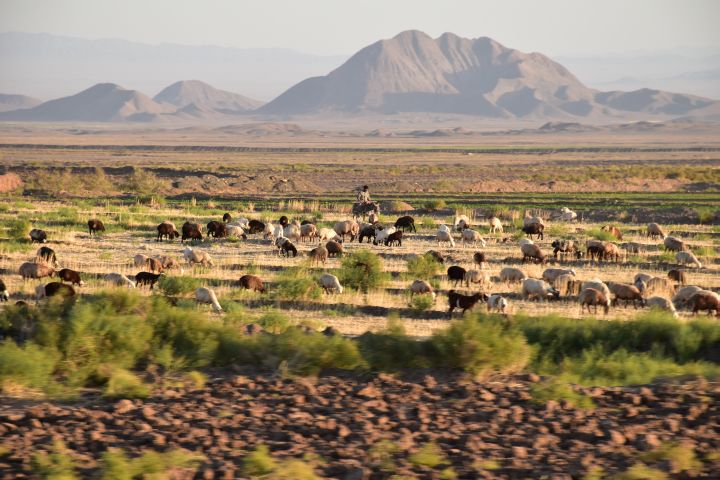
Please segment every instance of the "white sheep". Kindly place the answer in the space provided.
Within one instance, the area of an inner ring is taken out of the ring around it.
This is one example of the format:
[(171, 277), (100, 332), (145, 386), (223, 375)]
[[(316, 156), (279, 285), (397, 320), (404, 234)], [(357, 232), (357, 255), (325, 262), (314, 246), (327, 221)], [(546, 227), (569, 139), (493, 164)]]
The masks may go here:
[(374, 246), (375, 245), (383, 244), (387, 238), (389, 236), (398, 230), (394, 227), (388, 227), (381, 230), (376, 230), (376, 236), (373, 242)]
[(136, 286), (135, 282), (134, 282), (124, 275), (119, 273), (110, 273), (105, 275), (104, 279), (108, 282), (116, 286), (124, 286), (128, 288), (135, 288)]
[(702, 265), (695, 255), (689, 251), (680, 251), (676, 253), (676, 259), (679, 264), (684, 266), (702, 268)]
[(249, 229), (249, 219), (244, 217), (239, 217), (241, 218), (234, 219), (226, 225), (231, 226), (238, 226), (245, 230)]
[(330, 293), (328, 292), (333, 291), (342, 294), (344, 289), (339, 280), (336, 276), (327, 273), (320, 276), (319, 281), (320, 285), (326, 293)]
[(463, 243), (469, 242), (475, 243), (479, 242), (483, 248), (486, 246), (486, 243), (479, 232), (469, 228), (467, 228), (462, 230), (461, 235), (461, 239)]
[(581, 288), (581, 292), (588, 289), (594, 289), (599, 291), (604, 294), (606, 299), (611, 299), (611, 293), (609, 287), (602, 281), (598, 279), (591, 279), (583, 282)]
[(320, 242), (332, 240), (340, 237), (338, 235), (333, 228), (322, 228), (319, 232), (318, 237)]
[(300, 226), (293, 224), (288, 224), (283, 230), (283, 236), (291, 240), (298, 242), (300, 241), (301, 235)]
[(245, 231), (242, 226), (236, 225), (228, 225), (226, 228), (228, 237), (232, 237), (241, 238), (245, 235), (246, 235)]
[(676, 319), (678, 315), (674, 306), (671, 301), (663, 297), (658, 296), (654, 296), (646, 299), (646, 305), (650, 308), (656, 308), (667, 311), (671, 312)]
[(490, 228), (490, 233), (494, 233), (496, 232), (503, 233), (503, 228), (501, 220), (498, 218), (493, 216), (488, 219), (488, 223)]
[(311, 224), (300, 225), (300, 236), (301, 240), (306, 237), (309, 240), (318, 236), (318, 230), (315, 224)]
[(469, 287), (470, 283), (478, 284), (482, 287), (491, 285), (491, 279), (489, 273), (473, 269), (466, 271), (464, 276), (465, 284)]
[(545, 281), (540, 279), (526, 278), (522, 284), (522, 294), (524, 298), (528, 299), (535, 297), (541, 300), (545, 300), (550, 296), (555, 298), (559, 298), (559, 292)]
[(438, 231), (444, 231), (449, 232), (452, 230), (447, 226), (448, 225), (442, 224), (438, 226)]
[(437, 233), (437, 239), (438, 243), (443, 242), (449, 242), (452, 247), (456, 246), (455, 245), (455, 242), (453, 238), (451, 233), (449, 231), (441, 230), (439, 229)]
[(190, 247), (186, 247), (183, 252), (183, 255), (187, 263), (191, 265), (197, 264), (201, 264), (204, 266), (214, 266), (213, 262), (210, 256), (207, 252), (200, 250), (195, 250)]
[(528, 278), (526, 273), (521, 270), (517, 268), (511, 267), (504, 267), (500, 272), (499, 276), (501, 281), (507, 284), (514, 283), (520, 283)]
[(487, 305), (488, 311), (496, 310), (501, 313), (504, 313), (508, 306), (508, 302), (506, 298), (498, 294), (493, 294), (488, 298)]
[(560, 210), (560, 217), (559, 215), (560, 220), (568, 222), (571, 222), (577, 219), (577, 213), (573, 211), (566, 207), (562, 207)]
[(696, 293), (702, 291), (702, 288), (697, 286), (684, 286), (678, 290), (672, 298), (672, 302), (674, 303), (677, 308), (681, 308), (685, 306), (686, 302)]
[(219, 303), (216, 296), (215, 292), (211, 289), (200, 287), (195, 292), (195, 298), (197, 303), (207, 304), (211, 304), (214, 310), (219, 313), (222, 312), (222, 308)]
[(551, 284), (556, 280), (559, 276), (568, 274), (574, 277), (576, 273), (574, 269), (549, 268), (544, 271), (542, 275), (542, 279)]
[(410, 287), (411, 297), (417, 294), (431, 294), (434, 301), (436, 298), (436, 294), (433, 288), (427, 281), (421, 280), (414, 280)]
[(524, 245), (534, 245), (534, 243), (531, 239), (523, 237), (518, 242), (521, 247)]

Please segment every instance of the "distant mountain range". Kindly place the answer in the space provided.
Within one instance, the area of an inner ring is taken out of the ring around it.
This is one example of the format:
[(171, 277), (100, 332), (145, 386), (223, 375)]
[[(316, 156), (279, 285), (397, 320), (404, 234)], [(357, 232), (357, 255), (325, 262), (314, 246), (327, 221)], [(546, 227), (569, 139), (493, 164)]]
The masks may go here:
[(498, 119), (533, 119), (567, 121), (582, 119), (593, 122), (632, 119), (688, 117), (701, 119), (706, 116), (716, 118), (720, 111), (720, 102), (698, 96), (647, 89), (602, 92), (587, 87), (562, 65), (539, 53), (525, 53), (506, 47), (487, 37), (468, 39), (447, 32), (435, 40), (423, 32), (412, 30), (365, 47), (327, 75), (304, 79), (267, 104), (193, 80), (174, 83), (151, 99), (143, 93), (108, 83), (99, 84), (70, 97), (64, 97), (37, 105), (25, 104), (19, 109), (0, 113), (0, 120), (104, 122), (129, 121), (177, 121), (194, 122), (225, 119), (230, 116), (251, 115), (263, 117), (315, 115), (389, 115), (401, 113), (444, 113)]
[(0, 112), (10, 111), (20, 109), (31, 108), (43, 102), (38, 99), (23, 95), (7, 94), (0, 94)]

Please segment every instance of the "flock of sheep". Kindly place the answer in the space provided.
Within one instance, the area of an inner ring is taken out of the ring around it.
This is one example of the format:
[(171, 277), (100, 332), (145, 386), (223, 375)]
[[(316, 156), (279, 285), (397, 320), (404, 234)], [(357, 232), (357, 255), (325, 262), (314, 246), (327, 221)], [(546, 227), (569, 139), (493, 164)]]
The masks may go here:
[[(457, 265), (450, 265), (447, 271), (447, 280), (455, 285), (475, 286), (481, 291), (472, 295), (465, 295), (452, 289), (447, 292), (450, 316), (456, 308), (464, 312), (485, 301), (489, 310), (505, 313), (511, 301), (508, 295), (488, 293), (495, 283), (520, 286), (522, 298), (540, 300), (564, 298), (577, 299), (582, 311), (601, 308), (606, 315), (611, 307), (623, 301), (625, 305), (656, 307), (676, 313), (676, 308), (687, 308), (693, 312), (708, 311), (720, 316), (720, 297), (712, 291), (686, 285), (687, 277), (684, 270), (672, 269), (666, 278), (637, 273), (632, 284), (594, 279), (579, 281), (574, 269), (547, 268), (540, 278), (530, 278), (521, 268), (507, 267), (501, 269), (498, 276), (491, 277), (487, 270), (487, 259), (484, 251), (476, 251), (472, 258), (477, 268), (467, 270)], [(233, 219), (228, 212), (222, 220), (209, 222), (205, 231), (200, 224), (187, 222), (178, 230), (172, 222), (166, 221), (158, 225), (156, 241), (181, 239), (182, 243), (202, 240), (204, 230), (207, 236), (216, 238), (231, 237), (247, 239), (249, 235), (260, 235), (276, 247), (278, 255), (296, 258), (300, 242), (319, 242), (318, 246), (309, 250), (308, 255), (313, 263), (324, 265), (328, 258), (342, 256), (345, 250), (344, 243), (356, 241), (388, 246), (401, 246), (408, 232), (417, 232), (413, 216), (402, 216), (391, 226), (382, 226), (373, 212), (364, 224), (355, 220), (338, 221), (332, 228), (319, 228), (310, 221), (291, 221), (284, 215), (274, 224), (246, 218)], [(23, 279), (38, 279), (57, 275), (60, 281), (37, 286), (36, 299), (58, 295), (68, 297), (75, 296), (74, 286), (84, 286), (79, 273), (66, 268), (57, 270), (58, 264), (55, 251), (42, 245), (33, 261), (23, 263), (18, 270)], [(133, 288), (147, 286), (151, 289), (169, 269), (183, 270), (181, 263), (173, 257), (164, 255), (153, 257), (138, 253), (133, 260), (135, 267), (142, 269), (133, 280), (120, 273), (106, 274), (105, 280), (114, 285)], [(585, 257), (598, 262), (620, 261), (620, 245), (613, 242), (589, 239), (583, 247), (577, 240), (557, 239), (552, 244), (554, 260), (570, 255), (576, 259)], [(518, 241), (523, 263), (545, 264), (549, 257), (532, 239), (533, 235), (544, 240), (545, 220), (536, 216), (525, 216), (521, 230), (527, 236)], [(486, 241), (480, 232), (472, 227), (467, 216), (459, 215), (451, 227), (441, 224), (434, 235), (439, 246), (446, 244), (454, 248), (457, 235), (463, 244), (485, 247)], [(665, 250), (676, 252), (676, 259), (679, 266), (702, 268), (702, 264), (682, 240), (665, 234), (659, 225), (650, 222), (647, 227), (647, 237), (662, 239)], [(212, 267), (213, 261), (208, 251), (186, 246), (183, 255), (186, 265)], [(194, 291), (197, 303), (209, 304), (218, 312), (223, 312), (214, 290), (202, 287)], [(342, 293), (344, 289), (336, 275), (325, 273), (318, 278), (319, 285), (324, 291)], [(265, 293), (265, 283), (256, 275), (243, 275), (237, 283), (242, 288)], [(434, 301), (436, 293), (428, 281), (414, 280), (409, 287), (410, 295), (431, 295)], [(490, 233), (503, 233), (503, 225), (498, 217), (490, 217), (487, 221)], [(88, 229), (91, 236), (105, 230), (102, 220), (88, 220)], [(46, 243), (47, 235), (43, 230), (35, 229), (30, 232), (31, 242)], [(574, 221), (578, 215), (564, 207), (556, 217), (563, 221)], [(425, 254), (440, 264), (453, 261), (432, 250)], [(615, 226), (605, 226), (603, 230), (622, 241), (622, 233)], [(636, 254), (641, 246), (631, 242), (621, 245), (624, 250)], [(10, 294), (0, 278), (0, 300), (8, 301)]]

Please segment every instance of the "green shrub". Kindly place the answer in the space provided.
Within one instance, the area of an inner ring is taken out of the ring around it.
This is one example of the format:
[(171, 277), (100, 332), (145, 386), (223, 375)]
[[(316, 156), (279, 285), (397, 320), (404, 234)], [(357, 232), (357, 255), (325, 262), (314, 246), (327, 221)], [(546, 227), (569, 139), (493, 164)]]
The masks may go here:
[(268, 475), (274, 472), (277, 468), (277, 463), (269, 453), (269, 448), (265, 445), (259, 445), (243, 459), (242, 466), (242, 471), (245, 476), (253, 478)]
[(611, 232), (601, 230), (600, 228), (594, 228), (586, 231), (586, 235), (592, 238), (603, 241), (616, 241), (617, 239), (613, 236)]
[(431, 294), (425, 294), (421, 295), (416, 295), (411, 298), (410, 303), (411, 308), (417, 312), (426, 311), (434, 306), (435, 300)]
[(656, 449), (649, 452), (643, 453), (639, 458), (646, 463), (656, 463), (665, 462), (669, 463), (671, 472), (675, 474), (683, 472), (687, 472), (697, 474), (702, 470), (702, 464), (698, 459), (691, 445), (674, 442), (666, 442)]
[(430, 199), (425, 201), (423, 205), (426, 210), (436, 211), (441, 210), (446, 208), (446, 204), (445, 200), (441, 199)]
[(431, 442), (422, 446), (419, 450), (408, 457), (408, 461), (413, 465), (422, 466), (433, 468), (448, 462), (447, 458), (437, 444)]
[(29, 238), (30, 224), (27, 220), (19, 218), (15, 218), (8, 221), (7, 226), (7, 232), (8, 236), (11, 240), (22, 241), (27, 241)]
[(183, 296), (192, 293), (201, 286), (201, 280), (197, 278), (180, 276), (161, 276), (158, 282), (158, 285), (163, 294), (167, 296)]
[(130, 459), (121, 449), (110, 449), (102, 455), (100, 479), (107, 480), (159, 479), (176, 478), (169, 473), (184, 470), (191, 474), (196, 471), (199, 465), (205, 458), (204, 456), (179, 449), (162, 452), (147, 451), (139, 457)]
[(533, 403), (544, 404), (551, 399), (556, 401), (565, 400), (576, 408), (587, 409), (593, 409), (595, 406), (590, 397), (581, 393), (575, 391), (569, 384), (558, 379), (553, 379), (531, 385), (530, 391)]
[(115, 369), (110, 375), (102, 395), (108, 398), (122, 398), (126, 399), (141, 398), (146, 398), (150, 392), (148, 385), (144, 384), (135, 374), (123, 369)]
[(283, 300), (289, 300), (293, 301), (306, 300), (318, 300), (322, 294), (322, 290), (316, 281), (306, 268), (294, 267), (285, 270), (277, 275), (273, 292), (274, 299)]
[(267, 446), (260, 445), (243, 459), (242, 471), (243, 475), (254, 479), (259, 478), (271, 480), (284, 480), (288, 479), (301, 480), (320, 480), (320, 476), (315, 475), (313, 461), (310, 459), (303, 460), (292, 458), (280, 461), (275, 460), (270, 454)]
[(267, 331), (274, 334), (278, 334), (286, 331), (291, 324), (291, 320), (283, 313), (277, 310), (272, 310), (260, 317), (257, 322), (260, 325)]
[(423, 217), (420, 223), (420, 224), (423, 228), (430, 229), (434, 229), (436, 228), (436, 224), (435, 220), (431, 217)]
[(396, 317), (389, 317), (387, 327), (382, 331), (375, 333), (368, 332), (358, 337), (357, 341), (363, 357), (372, 370), (392, 372), (412, 368), (425, 368), (431, 365), (427, 352), (428, 341), (418, 341), (407, 336), (403, 325)]
[(718, 213), (718, 209), (711, 207), (696, 207), (695, 210), (697, 214), (698, 218), (698, 222), (701, 224), (711, 224), (715, 217)]
[(17, 346), (12, 340), (7, 340), (0, 344), (0, 391), (8, 389), (14, 384), (21, 385), (27, 387), (45, 389), (52, 383), (52, 376), (60, 356), (57, 351), (46, 349), (31, 343), (21, 347)]
[(670, 478), (663, 471), (651, 468), (640, 462), (635, 464), (625, 471), (612, 477), (613, 480), (666, 480)]
[(75, 462), (69, 454), (69, 451), (63, 442), (58, 440), (54, 442), (50, 453), (42, 452), (33, 455), (32, 464), (33, 471), (37, 477), (49, 480), (74, 480), (79, 478), (75, 472), (76, 467)]
[(373, 289), (382, 287), (388, 281), (388, 275), (383, 270), (382, 261), (378, 255), (366, 249), (362, 249), (351, 253), (343, 259), (338, 276), (341, 284), (346, 288), (350, 288), (366, 292)]
[(463, 320), (454, 322), (448, 329), (435, 333), (430, 340), (435, 356), (435, 365), (461, 369), (476, 375), (481, 375), (492, 372), (506, 373), (507, 374), (521, 371), (530, 360), (530, 350), (521, 331), (501, 324), (499, 320), (480, 317), (466, 316)]
[(368, 451), (368, 459), (371, 465), (379, 469), (384, 472), (394, 472), (397, 468), (394, 460), (394, 456), (401, 452), (401, 448), (396, 444), (389, 440), (382, 440), (372, 445)]
[(408, 276), (412, 279), (429, 280), (440, 273), (441, 266), (439, 262), (432, 256), (428, 254), (414, 257), (407, 261), (407, 266)]

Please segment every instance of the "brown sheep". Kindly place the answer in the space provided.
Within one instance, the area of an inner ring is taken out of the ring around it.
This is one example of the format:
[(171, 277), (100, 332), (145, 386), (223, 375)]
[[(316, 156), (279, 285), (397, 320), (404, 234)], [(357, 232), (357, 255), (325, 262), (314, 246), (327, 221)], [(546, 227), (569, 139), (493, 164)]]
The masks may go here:
[(618, 240), (622, 240), (623, 238), (621, 231), (616, 227), (612, 225), (606, 225), (600, 228), (602, 229), (600, 230), (608, 232), (612, 235)]
[(81, 279), (79, 273), (75, 271), (70, 269), (65, 268), (60, 270), (57, 274), (60, 279), (64, 282), (68, 281), (72, 285), (84, 286), (85, 284)]
[(521, 244), (521, 250), (523, 254), (522, 262), (524, 263), (527, 261), (535, 262), (543, 264), (546, 262), (546, 258), (539, 247), (534, 244)]
[(213, 236), (215, 238), (222, 238), (227, 237), (227, 227), (225, 223), (213, 220), (207, 224), (207, 231), (209, 236)]
[(309, 252), (309, 256), (313, 261), (315, 263), (320, 264), (320, 263), (324, 264), (327, 260), (329, 254), (328, 249), (322, 246), (318, 246)]
[(344, 247), (339, 243), (333, 240), (331, 240), (326, 243), (325, 247), (328, 253), (328, 257), (342, 257), (344, 251)]
[(247, 274), (240, 277), (239, 282), (240, 287), (246, 289), (256, 291), (261, 293), (265, 293), (265, 287), (263, 281), (258, 276)]
[(659, 237), (664, 240), (665, 236), (665, 235), (663, 231), (660, 226), (656, 223), (649, 223), (647, 226), (647, 236), (653, 238)]
[(633, 285), (612, 282), (608, 282), (608, 286), (612, 294), (615, 296), (613, 300), (612, 304), (616, 306), (619, 300), (623, 300), (627, 308), (628, 302), (632, 302), (635, 309), (637, 309), (637, 302), (639, 302), (641, 307), (645, 305), (645, 301), (639, 289)]
[(105, 232), (105, 227), (102, 221), (96, 219), (92, 219), (87, 221), (89, 233), (90, 237), (98, 232)]
[(24, 262), (19, 268), (19, 273), (23, 280), (29, 279), (38, 279), (46, 277), (52, 277), (56, 273), (54, 269), (44, 264), (40, 263)]
[(607, 242), (603, 244), (602, 258), (607, 261), (614, 260), (617, 264), (620, 260), (621, 253), (619, 248), (615, 243)]
[(695, 315), (700, 311), (707, 310), (709, 316), (712, 311), (716, 311), (716, 316), (720, 317), (720, 300), (717, 295), (716, 295), (711, 292), (703, 292), (705, 291), (693, 294), (688, 301), (688, 305), (689, 307)]
[(484, 269), (487, 265), (487, 261), (486, 256), (483, 252), (475, 252), (473, 256), (473, 259), (474, 263), (478, 265), (480, 269)]
[(597, 306), (599, 305), (603, 306), (605, 315), (609, 314), (610, 300), (606, 298), (604, 294), (598, 290), (591, 288), (587, 288), (580, 293), (578, 300), (581, 305), (581, 313), (584, 312), (584, 308), (587, 306), (588, 313), (590, 313), (590, 306), (595, 306), (595, 315), (597, 312)]
[(665, 238), (663, 243), (666, 249), (670, 251), (675, 251), (677, 252), (686, 250), (685, 242), (675, 237), (669, 236)]
[(672, 269), (667, 273), (668, 279), (676, 282), (680, 285), (687, 285), (687, 276), (685, 270)]
[(51, 282), (45, 285), (39, 285), (36, 289), (36, 299), (39, 300), (46, 297), (50, 297), (59, 296), (67, 299), (73, 297), (76, 293), (72, 286), (68, 285), (58, 282)]
[(29, 232), (30, 240), (31, 238), (31, 243), (46, 243), (47, 239), (47, 235), (45, 231), (38, 229), (33, 229)]
[(157, 235), (156, 242), (160, 242), (163, 238), (163, 237), (167, 237), (168, 241), (180, 237), (180, 234), (173, 223), (168, 221), (165, 221), (157, 226)]
[(181, 242), (183, 244), (186, 239), (195, 240), (202, 240), (202, 225), (195, 223), (185, 222), (182, 227), (182, 231)]

